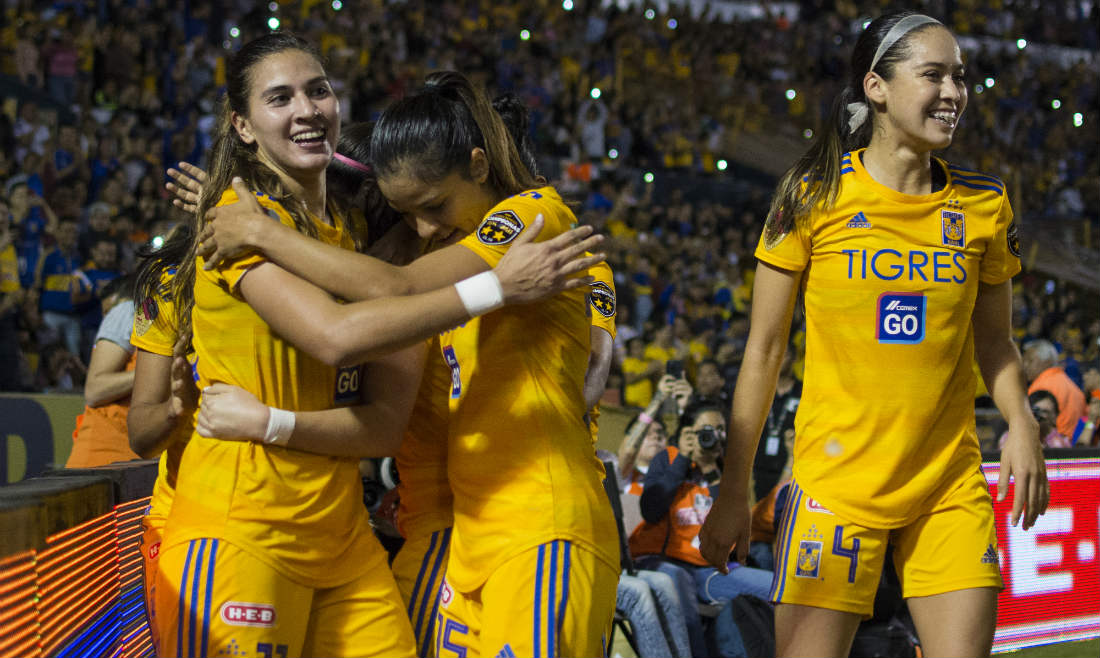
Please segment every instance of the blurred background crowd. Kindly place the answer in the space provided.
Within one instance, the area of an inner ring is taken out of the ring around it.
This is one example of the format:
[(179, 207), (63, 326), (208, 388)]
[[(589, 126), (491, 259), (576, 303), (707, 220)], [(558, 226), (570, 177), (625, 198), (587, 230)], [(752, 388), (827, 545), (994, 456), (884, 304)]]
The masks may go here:
[[(111, 281), (133, 269), (137, 253), (184, 219), (164, 190), (165, 169), (181, 161), (203, 164), (228, 52), (267, 29), (289, 29), (320, 45), (347, 121), (369, 120), (431, 70), (450, 68), (466, 72), (494, 92), (515, 91), (530, 107), (541, 172), (578, 202), (580, 218), (606, 234), (617, 289), (619, 333), (607, 400), (641, 408), (648, 404), (669, 360), (684, 362), (687, 380), (729, 396), (747, 333), (756, 244), (777, 176), (799, 155), (828, 116), (832, 98), (844, 82), (845, 58), (864, 23), (891, 3), (818, 0), (787, 2), (536, 0), (520, 2), (405, 0), (308, 0), (277, 2), (150, 0), (4, 0), (0, 41), (0, 391), (81, 391), (98, 322), (113, 299)], [(1100, 69), (1099, 3), (1081, 0), (918, 0), (906, 4), (944, 19), (963, 44), (971, 102), (947, 159), (1004, 178), (1021, 228), (1025, 271), (1017, 280), (1014, 324), (1021, 344), (1044, 339), (1057, 350), (1057, 364), (1086, 396), (1100, 385), (1087, 377), (1100, 355)], [(790, 374), (801, 376), (801, 334), (795, 325)]]

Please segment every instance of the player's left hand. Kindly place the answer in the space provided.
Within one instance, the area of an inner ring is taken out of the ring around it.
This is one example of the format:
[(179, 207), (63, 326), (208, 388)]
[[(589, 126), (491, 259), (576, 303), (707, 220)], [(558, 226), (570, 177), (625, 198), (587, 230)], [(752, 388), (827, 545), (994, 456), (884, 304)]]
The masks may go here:
[(1049, 486), (1047, 478), (1045, 461), (1042, 452), (1042, 445), (1039, 439), (1037, 425), (1027, 424), (1024, 428), (1010, 426), (1001, 455), (1001, 464), (998, 485), (998, 502), (1007, 499), (1010, 477), (1016, 482), (1011, 517), (1011, 522), (1014, 527), (1023, 515), (1022, 530), (1027, 530), (1034, 525), (1038, 517), (1045, 512), (1049, 501)]
[(269, 409), (252, 394), (242, 388), (222, 383), (215, 383), (203, 389), (202, 402), (196, 424), (196, 428), (201, 436), (214, 438), (243, 441), (251, 440), (260, 441), (265, 435), (268, 422)]
[(271, 229), (272, 221), (242, 179), (235, 177), (232, 181), (232, 187), (239, 199), (234, 203), (213, 208), (205, 214), (206, 223), (199, 237), (197, 254), (205, 259), (204, 269), (213, 269), (220, 261), (236, 257), (252, 249), (261, 249), (260, 242), (265, 231)]

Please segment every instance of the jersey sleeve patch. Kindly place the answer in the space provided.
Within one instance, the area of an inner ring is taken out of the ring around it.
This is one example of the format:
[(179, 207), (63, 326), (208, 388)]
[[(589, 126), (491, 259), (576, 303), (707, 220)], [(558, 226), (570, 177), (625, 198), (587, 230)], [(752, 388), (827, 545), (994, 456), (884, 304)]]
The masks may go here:
[(139, 337), (145, 335), (152, 326), (158, 316), (159, 310), (156, 300), (152, 297), (147, 297), (136, 310), (134, 320), (134, 330)]
[(614, 316), (616, 312), (616, 299), (614, 291), (605, 283), (600, 280), (591, 284), (589, 297), (591, 306), (601, 315), (609, 318)]
[(1016, 222), (1012, 222), (1007, 229), (1007, 246), (1012, 255), (1019, 258), (1021, 254), (1020, 248), (1020, 244), (1018, 236), (1018, 230)]
[(517, 237), (526, 226), (514, 211), (508, 210), (501, 210), (494, 213), (485, 218), (477, 230), (477, 237), (481, 243), (489, 245), (500, 245), (509, 243)]

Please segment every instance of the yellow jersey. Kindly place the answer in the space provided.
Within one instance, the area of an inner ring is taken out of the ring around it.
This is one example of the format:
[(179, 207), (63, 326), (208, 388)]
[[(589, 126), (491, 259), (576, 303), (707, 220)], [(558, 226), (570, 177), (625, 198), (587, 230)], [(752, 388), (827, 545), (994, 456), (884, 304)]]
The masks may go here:
[[(175, 307), (172, 299), (171, 282), (176, 270), (171, 268), (162, 272), (160, 284), (155, 294), (147, 298), (135, 307), (134, 324), (131, 336), (131, 344), (135, 347), (157, 355), (171, 358), (178, 335), (175, 319)], [(167, 517), (172, 507), (180, 461), (184, 450), (194, 428), (193, 417), (179, 422), (158, 462), (158, 475), (153, 487), (149, 516)]]
[[(618, 570), (616, 525), (602, 485), (603, 467), (596, 457), (585, 419), (583, 384), (589, 356), (591, 323), (586, 309), (588, 291), (575, 289), (536, 304), (508, 306), (441, 334), (441, 350), (451, 372), (448, 474), (454, 494), (454, 525), (447, 579), (458, 591), (475, 591), (500, 564), (525, 550), (554, 539), (566, 539), (583, 546)], [(548, 240), (572, 228), (576, 218), (552, 187), (544, 187), (507, 198), (489, 211), (478, 228), (460, 243), (495, 267), (514, 239), (541, 213), (546, 221), (538, 240)]]
[[(220, 440), (203, 437), (195, 432), (184, 452), (165, 540), (165, 548), (196, 538), (217, 537), (236, 545), (298, 583), (310, 587), (333, 587), (361, 577), (368, 552), (377, 549), (364, 503), (357, 459), (322, 456), (249, 441)], [(360, 367), (331, 368), (283, 340), (241, 297), (240, 282), (249, 269), (266, 261), (259, 255), (249, 255), (206, 271), (200, 258), (194, 283), (193, 338), (199, 389), (218, 381), (239, 386), (267, 405), (291, 411), (312, 411), (359, 403)], [(350, 249), (352, 242), (339, 217), (332, 227), (314, 218), (319, 240)], [(293, 219), (278, 202), (258, 194), (260, 204), (278, 221), (293, 227)], [(238, 198), (231, 189), (223, 193), (218, 206), (234, 203)]]
[(905, 195), (874, 181), (861, 164), (861, 151), (843, 155), (839, 194), (833, 209), (814, 211), (807, 220), (788, 233), (771, 239), (767, 231), (756, 249), (756, 258), (779, 268), (801, 272), (806, 322), (805, 384), (796, 418), (793, 477), (812, 497), (843, 518), (870, 527), (890, 528), (906, 525), (925, 512), (925, 501), (936, 500), (979, 468), (981, 456), (975, 430), (972, 314), (979, 285), (1005, 282), (1021, 269), (1013, 215), (1003, 183), (998, 179), (934, 159), (947, 175), (945, 187), (927, 195)]
[(419, 389), (404, 437), (395, 458), (400, 479), (398, 486), (399, 504), (397, 515), (397, 525), (403, 537), (424, 536), (451, 526), (453, 522), (453, 495), (447, 479), (447, 443), (451, 371), (441, 357), (438, 336), (428, 341), (429, 347)]
[[(600, 328), (609, 334), (613, 343), (617, 335), (616, 325), (617, 303), (613, 273), (610, 267), (604, 260), (588, 269), (588, 274), (596, 280), (591, 284), (588, 292), (589, 310), (591, 317), (591, 326)], [(589, 426), (592, 439), (594, 444), (598, 441), (598, 421), (600, 413), (599, 401), (589, 411)]]

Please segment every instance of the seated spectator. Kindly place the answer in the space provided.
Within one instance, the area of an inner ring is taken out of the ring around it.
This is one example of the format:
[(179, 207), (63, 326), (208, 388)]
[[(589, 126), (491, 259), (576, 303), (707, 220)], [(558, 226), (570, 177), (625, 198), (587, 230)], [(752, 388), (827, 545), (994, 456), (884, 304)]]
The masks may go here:
[(760, 438), (754, 461), (753, 470), (754, 494), (757, 500), (763, 499), (775, 487), (780, 484), (783, 478), (782, 473), (789, 463), (791, 443), (785, 439), (788, 432), (793, 436), (796, 412), (801, 398), (802, 384), (793, 374), (794, 348), (788, 348), (784, 355), (772, 404)]
[(721, 471), (719, 462), (725, 446), (725, 420), (722, 410), (709, 404), (688, 408), (683, 415), (678, 432), (678, 447), (669, 447), (654, 458), (646, 475), (641, 504), (644, 522), (630, 535), (630, 550), (640, 568), (667, 572), (672, 567), (671, 576), (684, 571), (691, 577), (686, 591), (681, 590), (681, 597), (713, 604), (730, 600), (741, 594), (750, 594), (766, 600), (770, 594), (772, 572), (729, 562), (727, 575), (706, 564), (698, 549), (698, 534), (717, 493)]
[(616, 608), (631, 623), (640, 658), (672, 656), (679, 658), (691, 658), (692, 653), (681, 601), (675, 583), (667, 574), (654, 571), (638, 570), (635, 574), (622, 573), (617, 587)]
[(1058, 365), (1058, 353), (1051, 341), (1039, 339), (1030, 342), (1025, 346), (1023, 356), (1023, 366), (1029, 383), (1028, 394), (1041, 390), (1049, 391), (1057, 402), (1058, 411), (1056, 426), (1060, 434), (1064, 436), (1072, 435), (1078, 421), (1086, 412), (1086, 404), (1084, 394), (1065, 373), (1063, 368)]
[(1100, 392), (1092, 391), (1089, 396), (1086, 415), (1079, 420), (1070, 442), (1076, 447), (1090, 447), (1098, 444), (1098, 434), (1095, 427), (1100, 423)]
[(84, 468), (140, 458), (129, 447), (127, 424), (130, 394), (133, 388), (136, 352), (130, 341), (133, 325), (134, 312), (132, 278), (117, 279), (104, 290), (104, 306), (107, 310), (96, 337), (84, 389), (86, 405), (84, 412), (77, 420), (77, 427), (73, 437), (73, 448), (65, 468)]
[[(1055, 421), (1059, 413), (1058, 403), (1053, 394), (1048, 391), (1040, 389), (1032, 393), (1028, 397), (1032, 412), (1039, 424), (1039, 435), (1044, 448), (1067, 448), (1072, 447), (1071, 441), (1064, 435), (1060, 433), (1055, 425)], [(999, 447), (1003, 447), (1007, 437), (1007, 431), (1001, 436)]]

